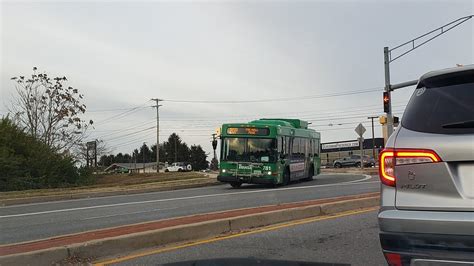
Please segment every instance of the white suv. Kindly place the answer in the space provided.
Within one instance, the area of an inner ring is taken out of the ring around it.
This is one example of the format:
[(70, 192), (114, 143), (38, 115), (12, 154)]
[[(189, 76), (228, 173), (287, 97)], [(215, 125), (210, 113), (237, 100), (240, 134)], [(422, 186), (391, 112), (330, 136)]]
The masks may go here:
[(165, 172), (179, 172), (192, 171), (192, 168), (191, 164), (182, 162), (175, 162), (170, 166), (166, 167)]
[(474, 65), (426, 73), (421, 79), (404, 113), (401, 124), (388, 140), (385, 149), (380, 155), (380, 177), (383, 184), (381, 190), (381, 207), (378, 217), (380, 229), (380, 239), (382, 248), (389, 265), (474, 265)]

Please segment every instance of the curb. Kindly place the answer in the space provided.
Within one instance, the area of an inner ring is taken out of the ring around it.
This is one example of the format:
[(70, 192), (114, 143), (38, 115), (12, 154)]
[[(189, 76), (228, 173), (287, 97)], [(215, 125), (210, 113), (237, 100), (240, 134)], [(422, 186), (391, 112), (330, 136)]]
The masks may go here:
[(308, 218), (323, 215), (328, 215), (345, 211), (370, 207), (379, 206), (380, 196), (371, 196), (363, 198), (291, 208), (254, 214), (240, 216), (182, 225), (113, 237), (76, 244), (23, 253), (8, 255), (0, 257), (0, 265), (48, 265), (56, 263), (60, 263), (72, 257), (86, 259), (95, 259), (121, 255), (125, 253), (130, 253), (136, 250), (171, 244), (185, 241), (189, 241), (216, 236), (236, 231), (243, 230), (296, 220)]

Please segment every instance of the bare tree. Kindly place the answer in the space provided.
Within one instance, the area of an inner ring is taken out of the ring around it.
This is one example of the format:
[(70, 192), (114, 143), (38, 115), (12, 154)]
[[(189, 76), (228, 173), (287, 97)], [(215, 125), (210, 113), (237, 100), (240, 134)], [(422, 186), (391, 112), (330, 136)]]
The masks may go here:
[(19, 76), (11, 78), (16, 84), (17, 97), (11, 106), (10, 111), (14, 116), (17, 123), (23, 127), (31, 135), (59, 152), (64, 151), (68, 151), (73, 147), (78, 145), (83, 138), (88, 125), (92, 125), (93, 121), (86, 122), (79, 117), (86, 112), (86, 106), (80, 102), (83, 98), (83, 94), (79, 94), (78, 90), (66, 85), (67, 77), (57, 77), (51, 78), (45, 73), (38, 73), (37, 68), (34, 66), (32, 77)]

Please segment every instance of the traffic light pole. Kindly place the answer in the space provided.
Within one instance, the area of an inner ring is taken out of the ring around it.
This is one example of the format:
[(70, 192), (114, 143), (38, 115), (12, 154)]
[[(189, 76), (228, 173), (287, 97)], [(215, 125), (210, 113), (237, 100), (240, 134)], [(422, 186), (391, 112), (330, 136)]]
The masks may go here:
[(392, 135), (393, 129), (393, 117), (392, 110), (391, 97), (390, 76), (390, 56), (389, 54), (390, 52), (388, 47), (384, 47), (384, 61), (385, 81), (385, 87), (384, 89), (387, 94), (389, 98), (388, 109), (386, 113), (387, 119), (387, 128), (388, 136)]

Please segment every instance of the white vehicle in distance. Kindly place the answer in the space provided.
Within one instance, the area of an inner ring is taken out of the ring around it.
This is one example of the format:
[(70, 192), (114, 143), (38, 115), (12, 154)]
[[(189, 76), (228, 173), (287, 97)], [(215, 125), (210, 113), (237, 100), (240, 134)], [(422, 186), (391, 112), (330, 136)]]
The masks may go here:
[(172, 165), (165, 168), (165, 172), (179, 172), (192, 171), (192, 167), (191, 164), (183, 162), (176, 162), (172, 164), (170, 164)]

